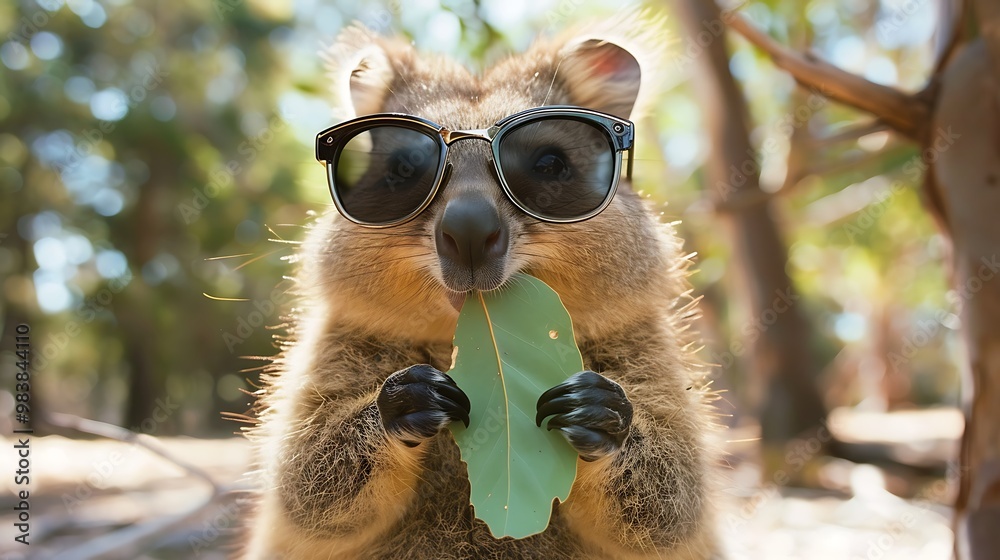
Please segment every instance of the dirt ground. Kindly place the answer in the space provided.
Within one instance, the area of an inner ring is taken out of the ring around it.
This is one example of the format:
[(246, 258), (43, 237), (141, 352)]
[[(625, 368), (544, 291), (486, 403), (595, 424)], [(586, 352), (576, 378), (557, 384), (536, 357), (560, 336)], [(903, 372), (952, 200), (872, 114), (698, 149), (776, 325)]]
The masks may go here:
[[(808, 441), (774, 461), (763, 460), (752, 429), (727, 431), (724, 445), (729, 453), (723, 467), (725, 495), (718, 524), (732, 559), (807, 559), (934, 560), (951, 558), (950, 504), (954, 483), (943, 474), (962, 424), (956, 410), (874, 416), (850, 413), (831, 416), (831, 430), (850, 447), (847, 454), (868, 455), (877, 443), (895, 459), (882, 467), (829, 457)], [(230, 556), (237, 540), (234, 530), (248, 510), (247, 487), (241, 480), (250, 462), (250, 449), (243, 438), (212, 440), (166, 438), (151, 443), (172, 459), (167, 459), (142, 446), (104, 439), (73, 439), (50, 436), (31, 438), (30, 546), (15, 543), (15, 488), (13, 476), (3, 476), (6, 489), (0, 498), (1, 558), (75, 560), (88, 558), (221, 560)], [(0, 452), (2, 465), (16, 465), (14, 441), (7, 439)]]

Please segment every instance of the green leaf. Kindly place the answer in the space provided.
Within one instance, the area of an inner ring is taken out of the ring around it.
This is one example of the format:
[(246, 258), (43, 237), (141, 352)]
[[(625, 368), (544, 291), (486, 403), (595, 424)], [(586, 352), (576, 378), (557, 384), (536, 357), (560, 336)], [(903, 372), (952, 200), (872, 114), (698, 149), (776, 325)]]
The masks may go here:
[(536, 402), (542, 393), (583, 369), (581, 354), (575, 343), (571, 319), (556, 293), (539, 279), (518, 273), (501, 290), (468, 296), (461, 311), (454, 340), (457, 351), (456, 363), (449, 373), (471, 401), (470, 426), (454, 421), (451, 428), (468, 468), (471, 487), (471, 500), (477, 517), (487, 523), (494, 537), (523, 538), (544, 531), (548, 525), (554, 498), (565, 502), (576, 475), (577, 453), (557, 430), (548, 431), (535, 425)]

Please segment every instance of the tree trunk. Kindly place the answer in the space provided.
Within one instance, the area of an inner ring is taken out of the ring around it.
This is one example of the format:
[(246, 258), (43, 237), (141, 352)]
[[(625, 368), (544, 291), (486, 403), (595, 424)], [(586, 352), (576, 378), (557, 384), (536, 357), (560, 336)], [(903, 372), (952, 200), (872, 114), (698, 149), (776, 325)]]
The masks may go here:
[[(707, 177), (720, 217), (726, 225), (747, 292), (751, 321), (736, 334), (747, 338), (751, 376), (766, 387), (758, 401), (764, 444), (779, 453), (785, 442), (808, 431), (817, 429), (825, 419), (825, 409), (814, 380), (817, 368), (810, 351), (811, 328), (797, 302), (799, 297), (786, 270), (787, 250), (775, 218), (775, 203), (759, 189), (759, 163), (749, 139), (747, 106), (729, 70), (729, 59), (724, 37), (716, 37), (700, 50), (693, 68), (695, 85), (703, 102), (703, 113), (709, 129), (710, 143), (713, 147), (707, 166)], [(677, 7), (690, 42), (702, 32), (721, 25), (722, 15), (713, 0), (682, 0)]]
[(174, 174), (171, 161), (164, 156), (168, 153), (165, 149), (159, 157), (145, 158), (151, 165), (149, 181), (140, 187), (132, 224), (134, 234), (125, 248), (134, 278), (128, 289), (115, 302), (115, 313), (120, 322), (122, 337), (125, 341), (126, 355), (130, 368), (128, 380), (129, 388), (124, 417), (125, 427), (138, 428), (151, 417), (156, 406), (156, 398), (164, 393), (165, 375), (159, 369), (160, 361), (156, 358), (161, 349), (154, 298), (148, 286), (142, 281), (141, 268), (157, 255), (164, 236), (164, 225), (162, 216), (168, 206), (163, 199)]
[[(16, 421), (15, 414), (10, 414), (11, 429), (25, 429), (46, 430), (45, 416), (47, 409), (39, 380), (39, 373), (36, 367), (46, 332), (43, 321), (32, 321), (30, 312), (31, 304), (13, 298), (8, 301), (0, 302), (0, 316), (4, 320), (0, 332), (0, 352), (15, 352), (17, 340), (16, 327), (21, 324), (27, 324), (31, 330), (29, 334), (29, 366), (30, 402), (29, 425), (24, 425)], [(15, 274), (31, 278), (27, 263), (32, 250), (32, 244), (23, 238), (15, 228), (0, 241), (0, 245), (4, 245), (16, 255), (15, 259), (22, 263), (21, 270), (16, 270)], [(17, 224), (17, 216), (22, 215), (17, 203), (8, 206), (9, 215), (1, 216), (5, 219), (0, 223)], [(9, 386), (4, 388), (13, 391), (15, 386), (12, 372)], [(0, 424), (7, 423), (6, 417)]]
[(1000, 548), (1000, 443), (1000, 221), (997, 217), (1000, 201), (1000, 92), (998, 77), (992, 74), (990, 57), (984, 41), (978, 40), (966, 45), (944, 69), (934, 121), (934, 132), (924, 152), (925, 160), (932, 164), (927, 186), (938, 220), (951, 237), (955, 288), (970, 365), (965, 375), (963, 392), (966, 423), (959, 460), (960, 474), (956, 511), (956, 548), (961, 558), (978, 559), (994, 558)]

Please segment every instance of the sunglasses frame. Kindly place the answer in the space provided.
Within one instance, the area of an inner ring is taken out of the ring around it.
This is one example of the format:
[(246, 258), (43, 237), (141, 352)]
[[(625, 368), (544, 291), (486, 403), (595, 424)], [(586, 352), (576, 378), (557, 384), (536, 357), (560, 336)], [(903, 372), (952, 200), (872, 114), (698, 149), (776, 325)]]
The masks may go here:
[[(554, 105), (533, 108), (505, 117), (487, 129), (453, 130), (418, 116), (400, 113), (381, 113), (362, 116), (344, 122), (320, 132), (316, 138), (316, 159), (326, 166), (329, 190), (339, 212), (349, 221), (365, 227), (382, 228), (397, 226), (414, 219), (432, 203), (451, 171), (452, 166), (447, 161), (449, 145), (463, 139), (477, 139), (489, 142), (493, 156), (492, 162), (506, 197), (523, 212), (541, 221), (553, 223), (572, 223), (587, 220), (602, 212), (612, 201), (620, 180), (623, 150), (628, 152), (626, 179), (631, 181), (634, 152), (634, 123), (609, 114), (574, 106)], [(579, 217), (565, 218), (549, 217), (529, 209), (516, 198), (506, 180), (500, 165), (500, 143), (506, 135), (520, 126), (538, 120), (560, 117), (592, 124), (603, 130), (614, 154), (614, 172), (608, 194), (597, 208)], [(335, 164), (348, 141), (362, 131), (380, 124), (389, 124), (416, 131), (436, 141), (439, 149), (439, 157), (434, 183), (426, 198), (414, 211), (399, 219), (385, 222), (369, 222), (357, 219), (346, 210), (336, 188)]]

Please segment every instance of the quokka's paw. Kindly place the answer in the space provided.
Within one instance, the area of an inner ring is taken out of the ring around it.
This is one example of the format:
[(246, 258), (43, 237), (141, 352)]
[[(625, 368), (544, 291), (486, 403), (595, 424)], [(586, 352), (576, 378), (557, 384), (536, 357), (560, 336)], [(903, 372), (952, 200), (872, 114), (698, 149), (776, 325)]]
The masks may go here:
[(450, 376), (428, 365), (422, 364), (412, 366), (390, 375), (383, 384), (376, 400), (382, 423), (387, 433), (414, 448), (423, 441), (432, 437), (454, 420), (469, 425), (470, 401)]
[(618, 452), (628, 434), (633, 415), (633, 407), (621, 386), (607, 378), (592, 371), (582, 371), (543, 393), (537, 403), (536, 425), (540, 426), (546, 417), (553, 416), (547, 423), (547, 430), (559, 429), (584, 461), (592, 461)]

